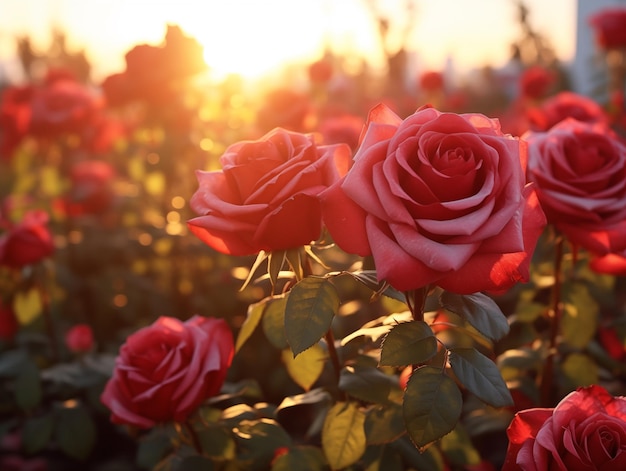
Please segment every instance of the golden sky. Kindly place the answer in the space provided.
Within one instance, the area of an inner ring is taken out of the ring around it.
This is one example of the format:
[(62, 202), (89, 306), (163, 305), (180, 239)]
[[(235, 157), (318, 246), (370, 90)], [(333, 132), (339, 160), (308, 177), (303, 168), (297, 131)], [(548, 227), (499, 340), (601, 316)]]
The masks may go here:
[[(253, 76), (268, 72), (288, 60), (312, 60), (320, 56), (325, 37), (330, 38), (336, 51), (363, 54), (374, 63), (381, 60), (374, 23), (364, 6), (367, 0), (56, 0), (0, 0), (0, 58), (6, 59), (14, 53), (13, 36), (27, 33), (32, 35), (36, 45), (43, 48), (49, 40), (52, 23), (58, 25), (67, 31), (70, 48), (85, 46), (96, 78), (124, 69), (123, 54), (134, 45), (140, 43), (159, 44), (163, 38), (166, 23), (175, 23), (202, 42), (205, 48), (205, 58), (216, 74), (233, 72)], [(514, 2), (509, 0), (417, 0), (413, 17), (399, 14), (403, 0), (385, 0), (378, 2), (396, 30), (409, 26), (409, 46), (418, 52), (418, 67), (425, 69), (442, 69), (447, 57), (452, 57), (457, 68), (464, 70), (489, 63), (498, 66), (504, 64), (508, 58), (510, 42), (519, 35)], [(573, 57), (575, 42), (575, 0), (527, 0), (532, 25), (551, 40), (560, 59), (567, 61)]]

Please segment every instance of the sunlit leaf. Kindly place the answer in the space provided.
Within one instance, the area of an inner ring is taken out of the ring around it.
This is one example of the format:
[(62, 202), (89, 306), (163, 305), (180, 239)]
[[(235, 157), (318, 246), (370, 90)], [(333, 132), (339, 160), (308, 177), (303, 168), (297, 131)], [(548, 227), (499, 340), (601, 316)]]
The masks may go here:
[(317, 388), (301, 394), (285, 397), (277, 408), (277, 411), (291, 407), (306, 404), (312, 404), (324, 402), (328, 402), (332, 396), (323, 388)]
[(463, 402), (461, 393), (455, 382), (450, 377), (443, 373), (441, 369), (429, 366), (423, 366), (414, 370), (407, 384), (405, 391), (403, 405), (403, 412), (406, 429), (412, 441), (421, 448), (437, 440), (454, 429), (460, 417)]
[(266, 251), (261, 250), (258, 255), (253, 264), (244, 283), (240, 289), (241, 292), (247, 287), (253, 278), (261, 264), (269, 257), (269, 253), (265, 252)]
[(253, 333), (260, 321), (268, 300), (266, 299), (248, 306), (247, 316), (239, 332), (236, 342), (236, 351), (238, 351)]
[(337, 291), (333, 284), (324, 278), (308, 277), (297, 283), (291, 290), (288, 295), (285, 313), (285, 327), (287, 339), (294, 356), (299, 354), (316, 343), (326, 334), (339, 307), (340, 301)]
[(378, 403), (386, 403), (391, 389), (391, 384), (394, 379), (377, 368), (373, 367), (348, 366), (341, 370), (339, 384), (339, 388), (345, 392), (358, 399), (369, 402)]
[(20, 325), (26, 325), (36, 320), (42, 314), (43, 305), (40, 293), (36, 288), (32, 288), (27, 291), (19, 291), (15, 294), (13, 304), (13, 309)]
[(331, 469), (336, 470), (345, 468), (353, 464), (361, 458), (366, 448), (366, 438), (364, 429), (365, 415), (355, 403), (338, 402), (329, 411), (325, 420), (322, 432), (322, 448)]
[(477, 350), (472, 348), (460, 348), (456, 349), (451, 349), (449, 355), (449, 361), (453, 371), (461, 383), (471, 392), (486, 403), (496, 407), (502, 407), (513, 405), (513, 401), (510, 393), (495, 363)]
[(598, 383), (599, 379), (599, 368), (589, 356), (581, 353), (571, 353), (566, 357), (561, 366), (561, 369), (569, 384), (572, 389), (579, 387), (587, 386)]
[(573, 347), (578, 348), (584, 348), (591, 340), (594, 336), (597, 328), (599, 307), (597, 303), (590, 295), (586, 287), (578, 283), (570, 286), (566, 297), (568, 302), (564, 303), (562, 313), (561, 328), (564, 342)]
[(406, 433), (406, 429), (404, 423), (402, 406), (398, 404), (390, 404), (382, 406), (378, 406), (367, 411), (364, 426), (368, 445), (377, 445), (389, 443)]
[(447, 459), (457, 466), (465, 468), (469, 466), (478, 465), (481, 460), (481, 456), (474, 446), (469, 436), (461, 424), (457, 424), (457, 427), (450, 433), (441, 438), (440, 447)]
[(470, 324), (482, 334), (491, 340), (495, 341), (504, 337), (509, 331), (509, 327), (507, 319), (493, 299), (482, 293), (477, 293), (469, 295), (461, 295), (444, 291), (441, 296), (441, 303), (444, 308), (462, 317)]
[(295, 470), (302, 471), (319, 471), (327, 468), (326, 460), (321, 449), (313, 446), (295, 446), (290, 448), (283, 454), (274, 459), (272, 463), (271, 471), (291, 471)]
[(386, 366), (403, 366), (423, 363), (437, 354), (437, 341), (430, 327), (424, 321), (413, 321), (399, 324), (393, 327), (391, 331), (385, 337), (382, 344), (380, 364)]
[(392, 329), (392, 325), (384, 325), (375, 327), (359, 329), (352, 333), (344, 337), (341, 341), (341, 346), (348, 344), (352, 340), (359, 337), (367, 337), (370, 341), (375, 342), (377, 341), (386, 334)]
[(285, 257), (290, 267), (293, 271), (298, 282), (304, 278), (304, 270), (303, 263), (304, 263), (302, 250), (299, 248), (295, 249), (286, 250)]
[(267, 306), (263, 315), (262, 326), (266, 337), (275, 348), (279, 349), (285, 349), (288, 345), (285, 333), (284, 319), (286, 304), (286, 298), (283, 294), (278, 296), (274, 296), (267, 304)]
[(323, 370), (326, 357), (326, 353), (320, 345), (317, 344), (304, 351), (295, 358), (289, 349), (282, 350), (282, 359), (285, 364), (287, 371), (294, 382), (306, 390), (309, 390), (311, 387), (319, 378)]

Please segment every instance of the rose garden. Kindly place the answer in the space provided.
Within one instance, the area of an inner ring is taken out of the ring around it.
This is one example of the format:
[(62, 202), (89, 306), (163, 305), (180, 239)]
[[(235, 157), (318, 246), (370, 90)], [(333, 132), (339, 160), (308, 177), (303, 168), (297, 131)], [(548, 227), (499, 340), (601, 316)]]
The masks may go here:
[(44, 73), (1, 90), (0, 113), (0, 469), (5, 470), (366, 470), (626, 470), (626, 109), (624, 99), (626, 10), (608, 10), (590, 18), (598, 50), (603, 56), (603, 93), (595, 98), (575, 93), (557, 79), (562, 71), (538, 55), (521, 70), (514, 97), (507, 97), (494, 83), (488, 98), (468, 89), (451, 89), (439, 71), (423, 73), (417, 90), (400, 93), (390, 73), (372, 93), (363, 74), (343, 77), (350, 84), (336, 87), (332, 79), (342, 72), (340, 59), (327, 56), (307, 66), (301, 90), (284, 87), (253, 97), (236, 78), (208, 86), (196, 78), (206, 72), (200, 44), (178, 27), (169, 25), (161, 45), (136, 45), (125, 55), (125, 68), (93, 87), (82, 81), (76, 63), (44, 61)]

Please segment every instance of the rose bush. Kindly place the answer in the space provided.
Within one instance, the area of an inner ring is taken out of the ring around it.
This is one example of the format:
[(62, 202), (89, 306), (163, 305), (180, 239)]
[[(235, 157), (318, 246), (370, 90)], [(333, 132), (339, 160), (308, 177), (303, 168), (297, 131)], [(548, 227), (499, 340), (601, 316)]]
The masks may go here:
[(529, 148), (528, 178), (536, 184), (539, 198), (549, 221), (574, 244), (582, 247), (599, 256), (621, 252), (626, 249), (626, 155), (626, 146), (607, 128), (598, 124), (583, 123), (573, 119), (568, 119), (553, 127), (550, 131), (542, 133), (537, 132), (525, 135)]
[(87, 324), (78, 324), (71, 327), (65, 334), (65, 344), (70, 351), (74, 353), (82, 353), (90, 351), (94, 345), (94, 337), (92, 328)]
[(509, 445), (503, 471), (522, 470), (542, 471), (547, 470), (626, 470), (626, 398), (612, 396), (601, 386), (590, 386), (574, 391), (561, 400), (554, 409), (548, 408), (538, 408), (521, 411), (515, 416), (508, 429)]
[(336, 181), (347, 172), (350, 161), (350, 150), (346, 144), (317, 146), (312, 136), (291, 132), (278, 128), (256, 141), (243, 141), (230, 146), (221, 157), (222, 170), (210, 172), (198, 171), (199, 188), (190, 201), (191, 208), (201, 216), (188, 221), (189, 228), (199, 238), (214, 249), (227, 254), (238, 255), (251, 255), (263, 250), (269, 251), (293, 248), (307, 244), (319, 237), (322, 225), (320, 204), (318, 194)]
[(141, 428), (147, 428), (166, 421), (184, 421), (202, 402), (218, 393), (223, 384), (234, 353), (232, 334), (226, 322), (221, 319), (195, 316), (184, 322), (172, 317), (161, 317), (151, 325), (130, 335), (120, 349), (112, 378), (108, 381), (100, 399), (112, 412), (111, 418), (113, 422), (134, 425)]
[(502, 134), (498, 122), (479, 114), (458, 115), (425, 108), (402, 120), (383, 104), (371, 110), (362, 140), (349, 173), (322, 194), (325, 222), (336, 243), (346, 251), (364, 256), (373, 254), (379, 280), (386, 280), (397, 289), (406, 291), (434, 284), (450, 291), (465, 294), (483, 290), (504, 291), (519, 281), (528, 279), (529, 262), (538, 237), (546, 222), (532, 187), (525, 185), (525, 148), (519, 140)]
[(41, 210), (35, 210), (27, 212), (20, 222), (9, 227), (8, 231), (0, 236), (0, 265), (5, 265), (14, 268), (20, 268), (24, 266), (38, 262), (54, 252), (54, 246), (52, 236), (47, 226), (49, 218), (47, 213)]

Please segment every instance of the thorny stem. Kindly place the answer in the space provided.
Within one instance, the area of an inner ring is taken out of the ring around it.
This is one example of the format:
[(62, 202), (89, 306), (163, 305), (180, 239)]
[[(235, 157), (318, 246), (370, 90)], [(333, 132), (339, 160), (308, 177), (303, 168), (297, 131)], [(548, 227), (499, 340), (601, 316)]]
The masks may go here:
[(562, 315), (561, 308), (561, 297), (562, 277), (561, 273), (564, 247), (564, 240), (561, 236), (557, 241), (555, 249), (556, 252), (554, 266), (554, 284), (552, 294), (551, 323), (548, 355), (546, 359), (542, 374), (540, 387), (541, 403), (543, 407), (552, 407), (552, 395), (554, 371), (554, 363), (557, 346), (557, 340), (560, 329), (560, 324)]
[(429, 289), (428, 285), (417, 289), (409, 291), (405, 293), (407, 304), (414, 320), (423, 321), (424, 319), (424, 312), (425, 304)]

